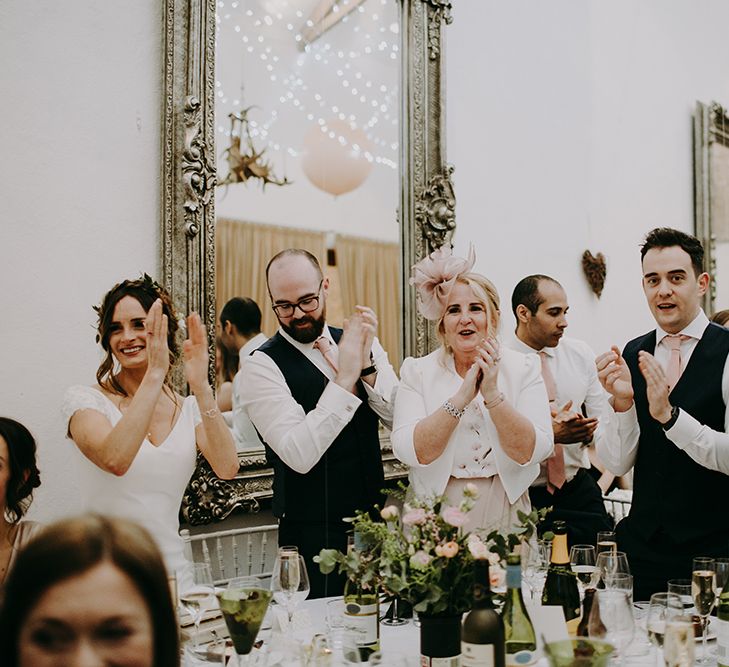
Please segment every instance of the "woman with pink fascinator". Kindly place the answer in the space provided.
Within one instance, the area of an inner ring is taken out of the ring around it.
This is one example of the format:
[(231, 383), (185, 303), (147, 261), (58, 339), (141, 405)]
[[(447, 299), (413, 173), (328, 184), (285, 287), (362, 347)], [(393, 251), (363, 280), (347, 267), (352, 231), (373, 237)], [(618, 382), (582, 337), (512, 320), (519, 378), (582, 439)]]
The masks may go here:
[(517, 510), (530, 511), (528, 489), (539, 473), (539, 463), (553, 452), (553, 435), (546, 391), (537, 359), (500, 346), (497, 336), (499, 325), (499, 297), (493, 284), (485, 277), (472, 271), (475, 260), (473, 247), (466, 259), (452, 256), (451, 247), (443, 246), (414, 266), (411, 282), (416, 286), (421, 314), (435, 323), (441, 347), (423, 358), (407, 358), (402, 364), (400, 388), (396, 397), (392, 441), (395, 455), (410, 467), (410, 487), (417, 496), (430, 497), (445, 493), (458, 505), (467, 483), (475, 484), (479, 492), (476, 506), (469, 513), (466, 529), (508, 529), (518, 522)]

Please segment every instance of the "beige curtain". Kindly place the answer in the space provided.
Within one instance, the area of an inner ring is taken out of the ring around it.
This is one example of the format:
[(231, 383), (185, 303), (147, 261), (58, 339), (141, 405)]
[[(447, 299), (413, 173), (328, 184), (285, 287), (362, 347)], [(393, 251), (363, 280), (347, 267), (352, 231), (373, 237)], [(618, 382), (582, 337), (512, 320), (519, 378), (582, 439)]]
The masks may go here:
[(400, 252), (398, 243), (391, 243), (349, 236), (337, 236), (335, 246), (341, 293), (342, 309), (345, 314), (353, 312), (355, 304), (366, 305), (374, 309), (377, 314), (379, 323), (378, 336), (394, 367), (399, 369), (401, 346), (399, 342), (401, 317), (400, 300)]
[(324, 267), (326, 262), (326, 238), (324, 233), (320, 232), (268, 225), (251, 223), (219, 218), (216, 222), (216, 290), (217, 314), (229, 299), (235, 296), (246, 296), (256, 300), (263, 314), (262, 331), (271, 336), (277, 329), (277, 320), (271, 308), (265, 281), (265, 269), (268, 262), (276, 253), (287, 248), (302, 248), (317, 256)]

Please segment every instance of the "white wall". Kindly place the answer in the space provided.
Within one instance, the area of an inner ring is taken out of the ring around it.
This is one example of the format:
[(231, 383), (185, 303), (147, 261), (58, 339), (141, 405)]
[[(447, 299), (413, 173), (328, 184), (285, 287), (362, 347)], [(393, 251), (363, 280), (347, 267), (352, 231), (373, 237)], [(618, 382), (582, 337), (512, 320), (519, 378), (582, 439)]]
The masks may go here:
[(117, 280), (157, 270), (159, 203), (162, 11), (158, 3), (141, 0), (112, 3), (87, 0), (60, 3), (29, 1), (0, 3), (0, 99), (4, 100), (0, 137), (5, 157), (0, 162), (0, 182), (3, 194), (3, 218), (0, 230), (0, 414), (18, 419), (29, 427), (38, 441), (42, 482), (31, 511), (38, 520), (49, 520), (75, 511), (73, 471), (69, 463), (60, 406), (64, 388), (75, 383), (92, 384), (99, 361), (93, 327), (95, 316), (91, 308)]
[[(640, 288), (639, 242), (650, 228), (666, 225), (693, 232), (692, 137), (691, 115), (696, 100), (729, 103), (729, 47), (723, 31), (729, 20), (729, 4), (720, 0), (609, 0), (555, 0), (545, 3), (523, 0), (483, 0), (454, 2), (454, 22), (447, 29), (447, 159), (456, 166), (457, 227), (456, 250), (462, 253), (471, 241), (477, 246), (477, 268), (494, 280), (504, 301), (504, 330), (513, 329), (509, 300), (515, 282), (529, 273), (546, 273), (562, 281), (571, 300), (570, 335), (586, 339), (598, 351), (613, 343), (622, 344), (653, 325)], [(587, 249), (607, 255), (609, 273), (601, 300), (596, 299), (581, 272), (581, 253)]]

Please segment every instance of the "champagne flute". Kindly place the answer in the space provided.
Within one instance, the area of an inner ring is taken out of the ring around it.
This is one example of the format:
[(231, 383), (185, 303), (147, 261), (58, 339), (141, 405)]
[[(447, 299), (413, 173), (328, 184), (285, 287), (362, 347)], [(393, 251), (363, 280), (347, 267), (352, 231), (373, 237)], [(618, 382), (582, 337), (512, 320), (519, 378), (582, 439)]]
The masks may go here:
[(208, 611), (216, 607), (215, 591), (211, 569), (207, 563), (194, 563), (190, 565), (187, 581), (181, 584), (184, 588), (180, 592), (180, 602), (192, 618), (194, 624), (193, 645), (193, 650), (197, 650), (199, 645), (199, 628), (203, 615)]
[(269, 605), (272, 595), (270, 591), (266, 589), (259, 578), (253, 576), (232, 579), (225, 590), (218, 594), (219, 605), (236, 652), (236, 664), (240, 667), (251, 664), (250, 654)]
[(729, 579), (729, 558), (723, 557), (715, 559), (716, 579), (716, 585), (717, 593), (716, 592), (717, 601)]
[(604, 639), (615, 646), (619, 654), (621, 666), (625, 664), (625, 657), (626, 651), (634, 636), (635, 626), (631, 604), (626, 593), (616, 590), (598, 590), (596, 594), (588, 621), (588, 634), (590, 638)]
[(611, 531), (602, 531), (597, 533), (596, 548), (596, 555), (598, 556), (602, 553), (612, 551), (617, 551), (617, 542), (615, 533)]
[(715, 562), (713, 558), (707, 557), (697, 557), (693, 559), (691, 589), (693, 602), (702, 623), (702, 656), (695, 662), (705, 665), (715, 662), (708, 653), (707, 643), (708, 618), (716, 600), (716, 585)]
[(663, 646), (666, 626), (666, 622), (674, 617), (683, 615), (683, 604), (679, 595), (669, 592), (659, 592), (651, 596), (647, 614), (646, 626), (649, 640), (657, 649), (656, 653), (660, 663), (660, 656), (658, 652)]
[(664, 659), (666, 667), (693, 667), (694, 663), (694, 649), (695, 639), (692, 618), (689, 616), (676, 616), (666, 622), (664, 645)]
[(288, 614), (289, 623), (291, 623), (296, 606), (308, 596), (310, 589), (308, 575), (303, 557), (296, 552), (279, 550), (275, 561), (271, 584), (271, 589), (274, 599), (285, 608)]
[(596, 566), (596, 556), (595, 547), (591, 545), (579, 544), (571, 547), (570, 552), (570, 561), (573, 572), (575, 573), (583, 589), (589, 587), (594, 588), (597, 582), (599, 576), (599, 572)]

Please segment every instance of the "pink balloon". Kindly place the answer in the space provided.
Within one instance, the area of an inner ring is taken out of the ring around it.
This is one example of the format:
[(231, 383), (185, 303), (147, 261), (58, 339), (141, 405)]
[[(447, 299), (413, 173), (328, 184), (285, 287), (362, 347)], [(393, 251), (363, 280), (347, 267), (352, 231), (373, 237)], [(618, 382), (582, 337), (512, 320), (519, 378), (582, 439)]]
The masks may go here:
[[(336, 196), (352, 191), (361, 185), (367, 178), (372, 170), (373, 162), (365, 157), (365, 153), (371, 153), (371, 145), (364, 131), (338, 119), (327, 121), (324, 132), (319, 125), (312, 126), (305, 135), (303, 145), (302, 170), (313, 185), (323, 191)], [(332, 132), (334, 137), (329, 137)]]

